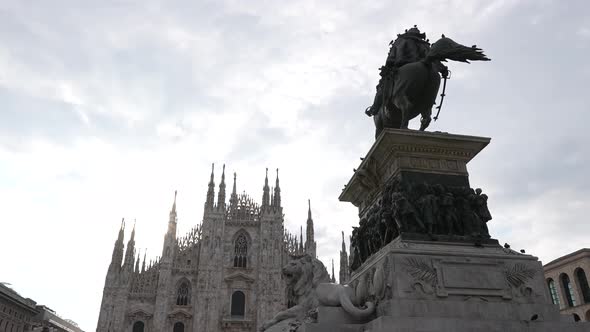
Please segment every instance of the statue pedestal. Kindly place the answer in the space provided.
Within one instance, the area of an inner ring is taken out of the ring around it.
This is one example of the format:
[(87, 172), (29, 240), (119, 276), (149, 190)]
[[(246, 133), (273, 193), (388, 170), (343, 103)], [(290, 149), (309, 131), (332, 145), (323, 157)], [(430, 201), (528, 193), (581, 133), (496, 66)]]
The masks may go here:
[(558, 307), (551, 303), (544, 279), (542, 265), (537, 258), (494, 245), (475, 246), (462, 243), (447, 243), (428, 241), (408, 241), (397, 238), (368, 259), (352, 276), (349, 285), (355, 288), (357, 298), (377, 302), (376, 314), (365, 321), (355, 320), (340, 308), (319, 308), (318, 313), (318, 322), (303, 324), (298, 331), (408, 331), (456, 332), (461, 331), (589, 331), (589, 324), (574, 322), (572, 317), (560, 315)]
[(571, 317), (560, 315), (558, 307), (551, 302), (545, 282), (542, 265), (536, 257), (501, 247), (496, 240), (490, 238), (486, 224), (491, 218), (487, 205), (487, 195), (470, 187), (466, 164), (491, 142), (489, 138), (405, 130), (384, 129), (340, 195), (340, 200), (350, 202), (359, 208), (360, 226), (354, 230), (351, 242), (351, 267), (354, 271), (348, 283), (354, 290), (357, 303), (376, 302), (376, 312), (364, 321), (355, 320), (340, 308), (318, 308), (318, 323), (306, 323), (300, 326), (298, 331), (433, 331), (586, 331), (590, 329), (588, 324), (574, 323)]
[(469, 186), (467, 163), (489, 144), (491, 138), (449, 134), (448, 133), (393, 129), (388, 128), (383, 130), (360, 165), (358, 169), (343, 190), (339, 198), (342, 201), (350, 202), (359, 208), (359, 215), (362, 215), (391, 181), (396, 178), (411, 183), (441, 184), (447, 186)]
[(479, 189), (475, 190), (470, 187), (467, 169), (467, 163), (471, 160), (490, 142), (490, 138), (440, 133), (435, 133), (406, 130), (384, 129), (340, 195), (339, 200), (350, 202), (358, 207), (360, 220), (358, 229), (353, 230), (350, 267), (354, 270), (385, 245), (398, 237), (405, 240), (451, 242), (481, 245), (498, 245), (498, 241), (490, 237), (486, 223), (492, 218), (487, 206), (487, 196)]

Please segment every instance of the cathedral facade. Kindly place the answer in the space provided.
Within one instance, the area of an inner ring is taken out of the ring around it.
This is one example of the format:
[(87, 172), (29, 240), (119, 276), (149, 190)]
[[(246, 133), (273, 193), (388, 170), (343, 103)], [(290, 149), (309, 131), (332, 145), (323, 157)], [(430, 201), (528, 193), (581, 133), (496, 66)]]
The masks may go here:
[(170, 213), (161, 256), (154, 261), (146, 262), (145, 255), (142, 263), (135, 254), (135, 226), (124, 249), (124, 220), (115, 243), (110, 265), (107, 273), (97, 328), (97, 332), (175, 332), (256, 331), (262, 323), (287, 306), (285, 286), (281, 274), (281, 268), (294, 256), (306, 254), (316, 257), (316, 244), (314, 240), (313, 222), (309, 208), (305, 243), (302, 231), (299, 239), (285, 231), (278, 172), (274, 188), (269, 188), (267, 172), (263, 189), (262, 201), (259, 205), (247, 194), (237, 194), (235, 172), (229, 202), (226, 203), (225, 166), (216, 200), (213, 168), (208, 188), (202, 223), (181, 237), (177, 236), (176, 194)]

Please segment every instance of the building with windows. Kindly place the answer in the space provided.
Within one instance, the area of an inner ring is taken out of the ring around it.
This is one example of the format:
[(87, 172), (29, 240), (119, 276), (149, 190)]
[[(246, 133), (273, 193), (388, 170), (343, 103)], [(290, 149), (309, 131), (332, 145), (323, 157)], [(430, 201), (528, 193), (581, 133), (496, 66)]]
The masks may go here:
[(68, 319), (64, 319), (58, 315), (55, 311), (51, 309), (46, 306), (40, 305), (36, 305), (37, 314), (33, 318), (33, 332), (84, 332), (79, 327), (74, 321)]
[(308, 254), (316, 258), (316, 244), (314, 238), (313, 221), (309, 207), (305, 242), (301, 231), (299, 239), (285, 231), (278, 170), (274, 188), (269, 188), (268, 171), (264, 182), (261, 205), (245, 193), (237, 194), (235, 173), (229, 202), (226, 202), (225, 165), (216, 199), (213, 169), (209, 182), (202, 222), (182, 237), (177, 236), (177, 224), (176, 195), (169, 216), (167, 232), (164, 237), (162, 256), (154, 261), (146, 262), (145, 254), (142, 262), (135, 254), (135, 226), (125, 249), (123, 240), (125, 224), (121, 225), (106, 278), (97, 328), (97, 332), (198, 331), (256, 331), (260, 325), (274, 314), (286, 307), (286, 289), (281, 274), (281, 269), (293, 255)]
[(28, 298), (25, 298), (12, 289), (0, 282), (0, 332), (9, 331), (21, 332), (26, 331), (31, 331), (32, 327), (32, 319), (37, 313), (36, 306), (36, 302)]
[(587, 275), (590, 273), (590, 249), (584, 248), (554, 260), (543, 266), (544, 270), (547, 287), (553, 303), (559, 306), (562, 314), (572, 315), (575, 321), (590, 321), (590, 289)]
[(0, 283), (0, 332), (83, 332), (74, 321), (60, 318), (54, 311), (43, 305), (37, 305), (35, 301), (25, 298), (4, 284)]

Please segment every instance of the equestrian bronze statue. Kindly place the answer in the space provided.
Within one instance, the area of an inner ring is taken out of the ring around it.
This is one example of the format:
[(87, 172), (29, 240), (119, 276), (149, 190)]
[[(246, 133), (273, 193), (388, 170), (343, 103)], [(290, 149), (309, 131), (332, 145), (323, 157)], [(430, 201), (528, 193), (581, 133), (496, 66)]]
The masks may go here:
[[(391, 47), (385, 65), (380, 68), (380, 79), (373, 104), (365, 110), (366, 115), (374, 117), (377, 138), (383, 128), (396, 128), (407, 129), (410, 120), (421, 114), (420, 130), (425, 130), (431, 122), (432, 109), (439, 91), (441, 76), (444, 80), (443, 90), (439, 104), (437, 108), (439, 112), (445, 95), (446, 81), (449, 77), (449, 69), (441, 63), (450, 60), (469, 63), (469, 60), (490, 61), (483, 51), (475, 45), (468, 47), (457, 43), (443, 35), (441, 39), (431, 45), (422, 32), (415, 26), (402, 34), (398, 35), (398, 38), (390, 43)], [(437, 120), (438, 115), (433, 118)]]

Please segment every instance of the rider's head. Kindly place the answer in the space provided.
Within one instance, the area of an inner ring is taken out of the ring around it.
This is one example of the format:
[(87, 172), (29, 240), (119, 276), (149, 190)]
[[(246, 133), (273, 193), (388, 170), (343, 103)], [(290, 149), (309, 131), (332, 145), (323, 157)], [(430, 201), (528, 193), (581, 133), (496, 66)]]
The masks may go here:
[(418, 29), (416, 25), (413, 25), (415, 26), (407, 30), (406, 31), (404, 34), (405, 36), (409, 37), (418, 38), (416, 39), (426, 40), (426, 35), (425, 33), (421, 33), (419, 29)]

